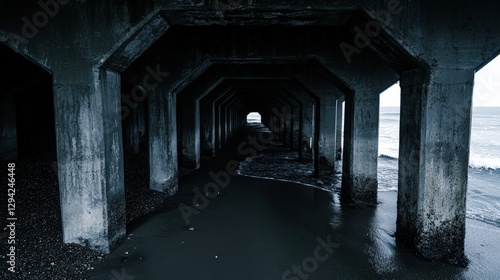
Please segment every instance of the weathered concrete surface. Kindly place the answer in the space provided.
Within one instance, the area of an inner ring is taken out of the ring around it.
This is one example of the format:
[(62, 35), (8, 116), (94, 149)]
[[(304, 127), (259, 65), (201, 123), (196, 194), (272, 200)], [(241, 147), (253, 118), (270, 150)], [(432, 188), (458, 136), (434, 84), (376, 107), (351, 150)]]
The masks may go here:
[(14, 94), (4, 93), (6, 92), (0, 92), (0, 140), (1, 138), (0, 147), (0, 160), (5, 161), (14, 161), (18, 159), (17, 127), (16, 106), (16, 99)]
[(114, 248), (125, 235), (125, 216), (121, 122), (120, 121), (120, 76), (114, 72), (85, 68), (81, 76), (93, 77), (84, 83), (58, 79), (58, 75), (54, 74), (54, 94), (58, 159), (58, 171), (60, 192), (64, 242), (69, 243), (85, 244), (96, 250), (107, 253)]
[(215, 142), (217, 150), (218, 150), (222, 149), (223, 141), (223, 133), (224, 126), (222, 122), (223, 118), (222, 115), (223, 109), (221, 108), (221, 104), (227, 100), (228, 98), (232, 98), (235, 94), (235, 92), (232, 92), (226, 96), (220, 96), (224, 98), (217, 99), (215, 103), (215, 125), (216, 137)]
[(341, 160), (342, 158), (342, 139), (343, 115), (344, 117), (343, 108), (343, 104), (345, 97), (342, 97), (336, 100), (336, 132), (335, 136), (336, 140), (336, 160)]
[(378, 185), (377, 176), (378, 148), (379, 103), (379, 92), (370, 92), (368, 88), (366, 92), (360, 91), (346, 95), (345, 106), (346, 113), (344, 141), (344, 152), (342, 182), (342, 194), (344, 200), (354, 202), (362, 202), (372, 204), (377, 204), (377, 189)]
[(132, 153), (139, 153), (140, 143), (145, 137), (146, 131), (146, 116), (147, 118), (146, 104), (147, 92), (143, 89), (137, 86), (132, 88), (132, 87), (122, 88), (122, 118), (124, 141), (124, 147), (125, 149), (129, 148)]
[[(474, 70), (434, 69), (428, 73), (421, 71), (412, 71), (403, 73), (401, 82), (402, 90), (401, 139), (400, 148), (397, 236), (398, 240), (406, 244), (422, 257), (430, 259), (444, 259), (457, 263), (463, 263), (465, 228), (465, 217), (471, 120), (472, 95), (474, 74)], [(448, 116), (442, 119), (442, 115)]]
[(337, 152), (336, 133), (336, 126), (337, 124), (336, 120), (337, 110), (336, 97), (333, 93), (329, 95), (326, 95), (321, 99), (319, 109), (319, 125), (318, 123), (319, 135), (318, 143), (319, 151), (319, 163), (320, 165), (318, 170), (321, 176), (321, 172), (329, 173), (334, 170)]
[(177, 143), (176, 110), (175, 94), (166, 92), (161, 88), (151, 92), (148, 99), (149, 105), (149, 150), (150, 172), (150, 188), (157, 191), (164, 192), (170, 195), (176, 194), (178, 187), (178, 172)]
[(180, 105), (181, 124), (182, 136), (181, 135), (182, 143), (182, 150), (181, 161), (183, 166), (194, 169), (198, 169), (200, 166), (200, 145), (201, 147), (200, 138), (200, 116), (199, 101), (197, 100), (192, 101), (184, 100)]
[(202, 158), (206, 158), (215, 156), (215, 110), (215, 106), (213, 100), (209, 102), (200, 104), (200, 120), (201, 132), (200, 130), (201, 136), (200, 135), (201, 142), (200, 153)]

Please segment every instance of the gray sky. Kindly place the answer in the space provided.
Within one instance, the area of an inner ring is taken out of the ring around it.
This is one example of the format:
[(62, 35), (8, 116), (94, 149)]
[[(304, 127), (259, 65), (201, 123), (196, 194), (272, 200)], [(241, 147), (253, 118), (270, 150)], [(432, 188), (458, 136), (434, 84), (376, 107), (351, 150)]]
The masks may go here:
[[(475, 80), (473, 100), (473, 105), (477, 107), (500, 107), (500, 56), (497, 57), (475, 74)], [(400, 89), (399, 83), (394, 85), (381, 94), (380, 102), (381, 106), (400, 106)]]

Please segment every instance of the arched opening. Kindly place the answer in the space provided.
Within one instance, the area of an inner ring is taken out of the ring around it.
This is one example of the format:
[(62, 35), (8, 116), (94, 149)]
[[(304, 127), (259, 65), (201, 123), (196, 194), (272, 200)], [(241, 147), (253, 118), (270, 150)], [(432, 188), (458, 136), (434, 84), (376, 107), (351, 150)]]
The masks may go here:
[(251, 112), (247, 115), (246, 120), (247, 118), (247, 123), (261, 123), (261, 115), (257, 112)]

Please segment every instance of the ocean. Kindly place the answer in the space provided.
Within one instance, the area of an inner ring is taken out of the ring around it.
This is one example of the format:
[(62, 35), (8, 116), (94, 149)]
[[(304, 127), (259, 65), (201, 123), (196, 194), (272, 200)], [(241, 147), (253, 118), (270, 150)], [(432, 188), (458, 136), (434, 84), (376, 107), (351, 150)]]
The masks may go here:
[[(467, 200), (467, 217), (500, 227), (500, 107), (474, 107), (473, 112), (471, 138)], [(381, 107), (380, 112), (378, 177), (379, 183), (379, 191), (397, 191), (399, 134), (399, 107)]]

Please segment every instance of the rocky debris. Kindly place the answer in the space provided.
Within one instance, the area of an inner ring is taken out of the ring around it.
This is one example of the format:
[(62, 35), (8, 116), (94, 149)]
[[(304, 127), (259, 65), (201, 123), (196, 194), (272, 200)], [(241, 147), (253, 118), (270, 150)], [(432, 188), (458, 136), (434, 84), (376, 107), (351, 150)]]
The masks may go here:
[[(4, 253), (0, 251), (0, 279), (43, 279), (86, 279), (86, 272), (93, 269), (93, 263), (103, 261), (105, 256), (80, 245), (72, 244), (63, 244), (61, 216), (57, 169), (54, 159), (44, 154), (33, 157), (29, 160), (16, 162), (16, 215), (17, 219), (16, 235), (17, 239), (16, 250), (16, 274), (8, 273)], [(169, 197), (166, 194), (149, 190), (148, 181), (148, 158), (146, 149), (142, 149), (142, 153), (136, 154), (125, 153), (125, 176), (126, 219), (128, 223), (162, 207), (172, 207), (185, 200), (190, 199), (190, 195), (184, 195)], [(0, 211), (0, 244), (7, 244), (6, 211)], [(6, 199), (1, 199), (0, 206), (3, 210), (7, 208)], [(6, 171), (0, 175), (2, 181), (6, 180)]]
[[(63, 244), (59, 192), (56, 174), (53, 169), (51, 161), (35, 160), (23, 162), (16, 162), (16, 215), (17, 219), (16, 236), (16, 273), (7, 272), (6, 262), (2, 261), (0, 267), (0, 279), (83, 279), (88, 270), (92, 268), (91, 264), (96, 258), (98, 253), (79, 245), (73, 244)], [(0, 244), (6, 244), (7, 236), (5, 232), (6, 211), (1, 211), (1, 233)], [(0, 203), (2, 209), (7, 208), (3, 199)]]

